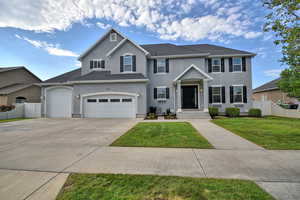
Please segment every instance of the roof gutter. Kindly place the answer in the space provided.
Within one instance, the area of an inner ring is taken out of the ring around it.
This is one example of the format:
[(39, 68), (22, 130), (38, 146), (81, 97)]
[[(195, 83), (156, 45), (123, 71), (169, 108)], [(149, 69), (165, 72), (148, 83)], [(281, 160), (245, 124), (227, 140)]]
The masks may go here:
[(75, 81), (71, 81), (56, 83), (41, 83), (37, 85), (44, 86), (61, 85), (67, 85), (80, 84), (84, 84), (101, 83), (137, 83), (141, 82), (142, 83), (147, 82), (150, 80), (148, 79), (125, 79), (121, 80), (93, 80)]
[(253, 57), (257, 55), (258, 54), (232, 54), (228, 55), (209, 55), (208, 57), (212, 58), (215, 57), (236, 57), (249, 56)]
[(199, 54), (186, 54), (170, 55), (154, 56), (150, 56), (150, 58), (183, 58), (196, 57), (200, 56), (203, 57), (211, 55), (208, 53), (201, 53)]

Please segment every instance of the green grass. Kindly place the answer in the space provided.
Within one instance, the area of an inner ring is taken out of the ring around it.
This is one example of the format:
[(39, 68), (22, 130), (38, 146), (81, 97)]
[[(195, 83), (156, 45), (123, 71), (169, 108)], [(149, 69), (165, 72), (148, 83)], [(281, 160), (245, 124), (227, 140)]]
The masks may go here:
[(143, 122), (138, 124), (110, 145), (112, 146), (135, 147), (155, 147), (178, 148), (213, 148), (211, 144), (197, 132), (197, 130), (190, 124), (186, 122)]
[(218, 119), (212, 120), (212, 122), (222, 127), (231, 131), (236, 134), (257, 144), (267, 149), (290, 150), (300, 150), (300, 119), (277, 117), (254, 118), (244, 117), (238, 118), (228, 118)]
[(17, 121), (24, 120), (27, 118), (12, 118), (14, 119), (10, 119), (0, 120), (0, 123), (10, 122)]
[(244, 180), (216, 179), (189, 178), (185, 177), (152, 176), (150, 175), (132, 175), (110, 174), (71, 174), (63, 187), (57, 197), (57, 200), (274, 200), (274, 198), (263, 190), (253, 182)]

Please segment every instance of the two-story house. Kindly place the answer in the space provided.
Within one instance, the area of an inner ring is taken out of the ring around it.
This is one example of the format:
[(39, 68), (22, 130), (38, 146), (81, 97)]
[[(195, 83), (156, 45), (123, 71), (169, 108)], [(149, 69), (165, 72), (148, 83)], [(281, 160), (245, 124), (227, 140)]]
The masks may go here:
[(228, 107), (239, 107), (242, 112), (247, 112), (252, 105), (251, 98), (252, 85), (251, 78), (251, 59), (256, 55), (248, 52), (208, 44), (190, 45), (157, 44), (145, 45), (137, 44), (114, 29), (111, 29), (79, 57), (81, 68), (50, 79), (42, 83), (43, 111), (45, 117), (76, 117), (99, 118), (132, 118), (145, 116), (150, 107), (156, 107), (159, 115), (169, 110), (177, 114), (179, 118), (191, 116), (196, 117), (207, 116), (208, 106), (216, 106), (222, 112)]

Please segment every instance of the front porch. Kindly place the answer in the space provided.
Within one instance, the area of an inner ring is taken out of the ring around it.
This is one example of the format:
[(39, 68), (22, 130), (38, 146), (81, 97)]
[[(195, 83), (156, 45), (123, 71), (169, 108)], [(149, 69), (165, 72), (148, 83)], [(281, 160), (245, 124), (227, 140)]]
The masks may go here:
[(175, 101), (175, 108), (178, 119), (187, 118), (209, 118), (208, 109), (208, 81), (213, 79), (203, 71), (193, 65), (190, 67), (174, 80), (174, 84), (175, 90), (174, 88), (175, 95), (174, 93)]

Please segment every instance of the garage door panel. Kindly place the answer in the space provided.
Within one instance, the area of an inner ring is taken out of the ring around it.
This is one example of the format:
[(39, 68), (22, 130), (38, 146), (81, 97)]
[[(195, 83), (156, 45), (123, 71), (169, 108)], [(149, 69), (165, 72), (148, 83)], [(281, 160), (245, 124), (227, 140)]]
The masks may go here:
[(46, 113), (47, 117), (54, 118), (67, 118), (71, 117), (72, 111), (72, 89), (70, 88), (54, 88), (49, 90), (48, 90), (46, 94)]
[(136, 105), (135, 98), (131, 96), (119, 95), (103, 95), (99, 96), (94, 96), (88, 97), (84, 99), (84, 117), (89, 118), (135, 118), (136, 116)]

